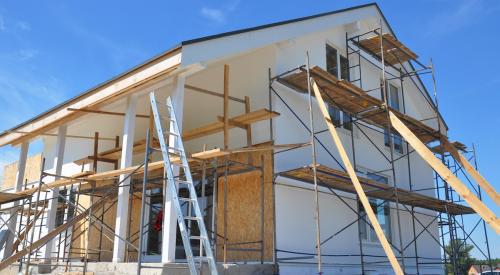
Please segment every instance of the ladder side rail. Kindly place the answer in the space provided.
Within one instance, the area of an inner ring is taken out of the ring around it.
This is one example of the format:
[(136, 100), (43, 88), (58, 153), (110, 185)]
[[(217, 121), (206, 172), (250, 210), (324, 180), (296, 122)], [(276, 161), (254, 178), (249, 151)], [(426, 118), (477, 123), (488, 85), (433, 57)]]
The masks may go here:
[[(202, 213), (198, 203), (196, 190), (193, 184), (189, 184), (190, 194), (191, 203), (193, 204), (193, 209), (197, 218), (198, 226), (200, 233), (200, 240), (203, 244), (206, 256), (209, 261), (209, 265), (212, 274), (217, 274), (216, 264), (212, 250), (210, 244), (207, 231), (204, 222)], [(189, 165), (181, 137), (177, 138), (178, 143), (176, 146), (180, 149), (182, 154), (181, 159), (187, 181), (193, 183), (192, 177)], [(177, 122), (177, 117), (176, 119), (172, 103), (170, 96), (167, 100), (167, 104), (170, 109), (171, 114)], [(178, 123), (174, 123), (173, 125), (174, 129), (173, 128), (174, 132), (180, 135), (180, 130), (178, 126)]]
[[(171, 164), (170, 159), (169, 153), (169, 149), (165, 141), (165, 136), (161, 122), (161, 117), (158, 108), (157, 103), (154, 92), (150, 92), (150, 100), (154, 118), (155, 123), (155, 127), (157, 130), (158, 137), (164, 162), (164, 168), (166, 172), (167, 176), (167, 188), (171, 196), (172, 202), (175, 208), (178, 220), (179, 230), (180, 230), (183, 243), (185, 250), (189, 268), (191, 274), (197, 274), (196, 267), (195, 269), (194, 262), (190, 241), (187, 235), (187, 228), (185, 223), (185, 219), (180, 205), (175, 182), (175, 178)], [(175, 117), (169, 119), (176, 119)], [(174, 125), (176, 122), (174, 120)]]

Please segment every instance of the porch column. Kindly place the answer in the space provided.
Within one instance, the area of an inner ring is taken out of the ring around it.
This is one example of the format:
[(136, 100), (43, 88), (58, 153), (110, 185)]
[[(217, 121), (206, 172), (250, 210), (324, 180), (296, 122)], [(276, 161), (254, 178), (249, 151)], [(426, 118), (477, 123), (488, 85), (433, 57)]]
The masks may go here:
[[(131, 179), (129, 178), (123, 182), (122, 181), (127, 177), (126, 173), (119, 176), (119, 180), (121, 186), (118, 190), (118, 197), (115, 230), (113, 254), (113, 262), (124, 262), (126, 243), (119, 238), (126, 239), (127, 235), (128, 223), (129, 199), (129, 195)], [(127, 108), (124, 120), (124, 126), (122, 140), (122, 149), (120, 163), (120, 169), (132, 166), (133, 154), (133, 148), (135, 127), (135, 123), (137, 99), (137, 95), (130, 95), (127, 100)]]
[[(166, 194), (164, 202), (163, 229), (162, 227), (162, 263), (175, 262), (176, 238), (177, 220), (176, 211), (169, 192), (165, 192)], [(176, 114), (176, 118), (179, 126), (179, 130), (182, 131), (182, 124), (184, 93), (185, 77), (180, 76), (176, 78), (175, 89), (171, 95), (172, 99), (172, 103)], [(168, 144), (174, 144), (175, 139), (171, 136)], [(180, 168), (176, 167), (173, 174), (178, 174)]]
[[(19, 158), (17, 168), (16, 180), (15, 191), (16, 192), (22, 191), (25, 171), (29, 145), (29, 141), (22, 143), (20, 147)], [(15, 232), (17, 223), (17, 209), (13, 209), (10, 214), (11, 216), (9, 223), (9, 230), (7, 240), (5, 246), (3, 258), (4, 259), (12, 255), (13, 249), (13, 244), (15, 237), (12, 232)], [(14, 201), (14, 207), (19, 205), (18, 201)]]
[[(58, 127), (58, 133), (55, 147), (55, 151), (53, 163), (54, 174), (60, 176), (62, 172), (62, 168), (64, 156), (66, 138), (67, 128), (66, 124)], [(47, 232), (51, 232), (55, 227), (55, 223), (57, 211), (57, 207), (59, 194), (59, 188), (53, 188), (51, 191), (51, 196), (49, 195), (48, 197), (53, 199), (49, 199), (48, 207), (47, 222), (46, 221)], [(53, 238), (46, 244), (43, 258), (44, 258), (46, 263), (50, 263), (51, 254), (55, 243)], [(54, 177), (54, 181), (58, 179), (57, 177)]]

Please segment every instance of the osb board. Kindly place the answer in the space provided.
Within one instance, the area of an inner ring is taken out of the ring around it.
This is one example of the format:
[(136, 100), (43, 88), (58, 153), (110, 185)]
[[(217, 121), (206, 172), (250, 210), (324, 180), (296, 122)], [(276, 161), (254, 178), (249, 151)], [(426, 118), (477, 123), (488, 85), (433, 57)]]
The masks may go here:
[[(228, 176), (227, 211), (227, 237), (229, 243), (253, 242), (261, 240), (261, 174), (260, 170), (237, 174)], [(274, 243), (274, 211), (272, 178), (273, 172), (272, 151), (250, 152), (255, 166), (261, 166), (261, 155), (264, 155), (264, 261), (271, 261), (273, 257)], [(221, 174), (218, 183), (217, 216), (217, 235), (221, 237), (224, 233), (224, 189), (225, 179)], [(227, 261), (260, 261), (260, 251), (241, 251), (227, 250)], [(248, 163), (248, 153), (239, 153), (231, 155), (231, 159), (236, 161)], [(218, 261), (223, 261), (223, 239), (219, 237), (217, 241), (217, 257)], [(234, 248), (260, 249), (260, 243), (234, 246), (227, 246)]]
[[(114, 237), (112, 232), (104, 228), (102, 230), (102, 236), (101, 233), (100, 224), (96, 222), (94, 226), (90, 229), (89, 240), (89, 261), (97, 261), (98, 259), (99, 242), (101, 242), (101, 248), (100, 261), (105, 262), (112, 261), (112, 254)], [(135, 193), (136, 197), (131, 196), (131, 205), (129, 209), (130, 213), (129, 232), (127, 236), (131, 235), (132, 244), (137, 247), (139, 242), (138, 239), (138, 235), (141, 205), (141, 193)], [(106, 203), (103, 208), (93, 214), (100, 219), (104, 210), (104, 222), (106, 225), (114, 230), (116, 221), (116, 199)], [(85, 252), (87, 234), (84, 233), (73, 241), (73, 257), (83, 257)], [(137, 253), (135, 249), (129, 246), (125, 256), (131, 261), (137, 261)], [(82, 220), (74, 230), (74, 236), (77, 236), (81, 231), (87, 229), (88, 223)], [(89, 196), (81, 195), (80, 201), (86, 208), (89, 204)], [(82, 197), (84, 198), (82, 202)]]
[[(27, 181), (30, 182), (39, 180), (41, 167), (42, 155), (38, 154), (28, 157), (26, 161), (26, 167), (23, 182)], [(3, 167), (4, 173), (1, 186), (1, 190), (3, 190), (15, 187), (16, 176), (17, 172), (17, 166), (18, 162), (16, 161)]]

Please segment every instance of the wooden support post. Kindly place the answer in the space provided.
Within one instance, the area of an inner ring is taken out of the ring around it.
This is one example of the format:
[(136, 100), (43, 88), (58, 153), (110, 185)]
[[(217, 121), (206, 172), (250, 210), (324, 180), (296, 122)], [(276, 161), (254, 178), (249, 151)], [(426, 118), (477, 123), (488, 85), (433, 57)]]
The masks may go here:
[(454, 159), (461, 164), (464, 169), (468, 172), (479, 185), (490, 197), (499, 207), (500, 205), (500, 195), (496, 191), (492, 185), (470, 164), (466, 158), (462, 156), (459, 152), (446, 138), (441, 139), (441, 143), (447, 152), (448, 152), (452, 155)]
[[(252, 146), (252, 129), (251, 124), (248, 124), (246, 127), (246, 133), (247, 145), (248, 147)], [(244, 97), (245, 103), (245, 112), (246, 114), (250, 113), (251, 109), (250, 104), (250, 98), (247, 96)], [(252, 153), (248, 153), (248, 163), (253, 166), (253, 162)]]
[(97, 173), (98, 157), (98, 151), (99, 133), (97, 132), (95, 132), (94, 139), (94, 145), (93, 150), (94, 148), (93, 161), (93, 171)]
[(335, 127), (332, 122), (318, 86), (313, 79), (311, 79), (314, 92), (325, 121), (329, 129), (331, 135), (353, 184), (356, 191), (370, 221), (381, 244), (391, 264), (394, 271), (397, 275), (402, 275), (404, 274), (399, 264), (381, 227), (366, 195), (353, 168)]
[(226, 63), (224, 66), (224, 85), (223, 89), (224, 95), (223, 107), (224, 127), (224, 149), (228, 149), (229, 145), (229, 132), (228, 134), (229, 128), (229, 67)]
[(497, 234), (500, 234), (500, 221), (491, 210), (487, 207), (469, 190), (465, 184), (464, 184), (437, 158), (434, 155), (404, 124), (390, 111), (390, 119), (393, 126), (415, 150), (441, 177), (445, 181), (465, 200), (474, 211), (478, 214), (495, 230)]

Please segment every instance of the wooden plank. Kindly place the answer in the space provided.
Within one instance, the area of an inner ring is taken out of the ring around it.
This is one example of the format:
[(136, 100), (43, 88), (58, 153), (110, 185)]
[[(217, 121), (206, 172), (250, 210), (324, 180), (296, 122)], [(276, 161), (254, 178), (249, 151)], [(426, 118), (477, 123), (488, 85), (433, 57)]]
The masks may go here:
[(220, 148), (216, 148), (216, 149), (209, 150), (196, 153), (192, 154), (191, 157), (197, 159), (203, 159), (203, 160), (212, 158), (217, 157), (225, 156), (229, 154), (230, 153), (226, 151), (222, 151)]
[(106, 201), (112, 194), (108, 194), (108, 196), (102, 198), (86, 210), (80, 214), (79, 214), (72, 219), (56, 228), (48, 233), (44, 236), (30, 245), (21, 250), (17, 253), (0, 262), (0, 271), (6, 268), (10, 265), (14, 263), (22, 257), (44, 245), (55, 237), (60, 233), (69, 228), (77, 222), (87, 217), (91, 209), (94, 211), (98, 209), (103, 206)]
[[(258, 122), (264, 120), (272, 118), (280, 115), (279, 113), (265, 109), (260, 109), (249, 113), (236, 116), (230, 119), (230, 120), (242, 125), (246, 125)], [(213, 134), (220, 132), (224, 130), (224, 123), (220, 121), (217, 121), (198, 128), (184, 131), (182, 135), (184, 141), (195, 139), (201, 137), (208, 135)], [(228, 127), (230, 129), (236, 127), (230, 124)]]
[[(212, 95), (217, 97), (224, 98), (224, 94), (219, 92), (212, 91), (205, 89), (197, 87), (191, 85), (185, 84), (184, 88), (188, 89), (206, 94)], [(229, 100), (231, 100), (242, 103), (245, 103), (245, 100), (236, 97), (230, 96), (229, 95)]]
[(153, 86), (162, 81), (174, 71), (180, 72), (180, 50), (177, 49), (166, 53), (161, 56), (142, 65), (127, 73), (100, 86), (69, 102), (56, 110), (46, 114), (30, 123), (15, 129), (29, 134), (24, 135), (20, 134), (0, 134), (0, 146), (8, 144), (16, 145), (26, 140), (29, 140), (41, 134), (75, 119), (83, 114), (72, 112), (67, 110), (68, 107), (77, 109), (84, 108), (98, 108), (104, 104), (112, 102), (124, 96), (142, 89)]
[[(36, 215), (31, 219), (29, 224), (24, 228), (23, 232), (19, 234), (19, 236), (15, 241), (13, 244), (13, 249), (17, 251), (20, 243), (26, 236), (26, 235), (33, 226), (36, 221), (42, 213), (44, 213), (46, 205), (48, 204), (44, 204), (41, 210), (37, 211)], [(27, 217), (27, 219), (30, 219), (30, 217)]]
[(437, 158), (392, 112), (389, 112), (392, 125), (427, 163), (465, 200), (469, 205), (472, 208), (495, 230), (497, 234), (500, 234), (500, 222), (493, 212), (480, 201), (448, 168)]
[[(79, 173), (66, 178), (62, 178), (46, 184), (42, 185), (41, 188), (42, 191), (46, 191), (50, 189), (55, 188), (66, 186), (75, 183), (85, 180), (87, 180), (88, 176), (95, 174), (94, 172), (90, 171), (87, 171)], [(17, 192), (14, 194), (23, 195), (30, 195), (37, 191), (38, 190), (37, 186), (36, 188), (32, 188)]]
[(447, 139), (442, 139), (441, 141), (445, 149), (452, 155), (454, 159), (458, 161), (464, 168), (474, 179), (480, 186), (497, 205), (500, 206), (500, 196), (489, 182), (470, 164), (466, 158), (461, 155), (454, 145), (450, 143)]
[(223, 130), (224, 132), (224, 149), (227, 150), (229, 146), (229, 67), (226, 63), (224, 66), (224, 88), (223, 86), (224, 91), (223, 112), (224, 122), (223, 120), (224, 126)]
[(397, 275), (402, 275), (404, 274), (380, 225), (375, 215), (368, 199), (362, 187), (346, 152), (338, 135), (336, 128), (330, 118), (329, 113), (320, 92), (319, 88), (314, 80), (311, 79), (314, 92), (317, 99), (319, 107), (330, 132), (332, 138), (355, 188), (358, 196), (372, 225), (377, 236), (391, 264), (394, 271)]
[[(125, 116), (125, 113), (117, 112), (105, 111), (101, 110), (97, 110), (85, 108), (76, 109), (74, 108), (68, 108), (66, 109), (70, 111), (81, 112), (91, 113), (100, 114), (110, 115), (119, 116)], [(151, 116), (146, 115), (136, 114), (136, 117), (141, 118), (148, 118)]]

